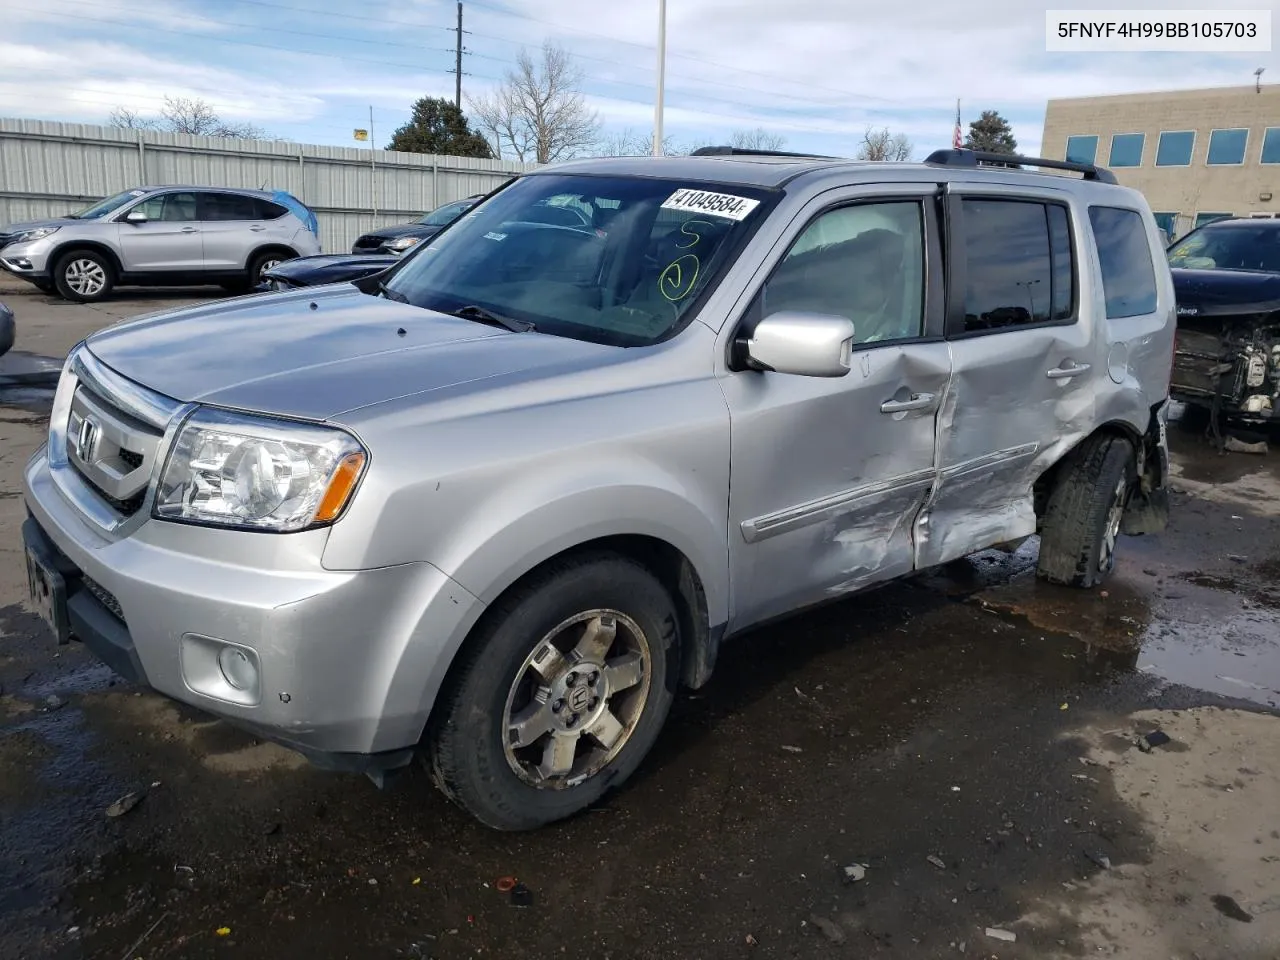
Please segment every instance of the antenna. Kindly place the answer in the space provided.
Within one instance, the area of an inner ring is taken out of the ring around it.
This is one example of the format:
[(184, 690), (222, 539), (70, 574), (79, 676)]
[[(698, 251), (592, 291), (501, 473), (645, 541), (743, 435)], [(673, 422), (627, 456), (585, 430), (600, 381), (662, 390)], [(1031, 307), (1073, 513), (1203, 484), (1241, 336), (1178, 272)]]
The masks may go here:
[(1254, 71), (1255, 81), (1255, 92), (1260, 93), (1261, 85), (1261, 76), (1265, 71), (1266, 67), (1259, 67)]

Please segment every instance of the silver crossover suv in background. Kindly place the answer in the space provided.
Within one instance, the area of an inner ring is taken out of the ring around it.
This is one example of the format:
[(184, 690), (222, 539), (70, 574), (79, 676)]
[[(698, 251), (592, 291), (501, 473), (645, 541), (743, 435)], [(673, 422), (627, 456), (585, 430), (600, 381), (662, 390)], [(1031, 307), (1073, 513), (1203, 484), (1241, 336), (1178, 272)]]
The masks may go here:
[(220, 284), (229, 289), (246, 291), (261, 281), (262, 272), (286, 259), (320, 253), (316, 215), (289, 193), (176, 186), (135, 189), (120, 193), (68, 217), (0, 227), (0, 267), (48, 292), (79, 302), (102, 300), (119, 284), (166, 285)]
[[(1008, 167), (1011, 158), (944, 150), (920, 165), (722, 152), (715, 155), (579, 161), (537, 170), (506, 185), (383, 274), (361, 281), (199, 306), (106, 327), (70, 353), (56, 394), (47, 444), (26, 465), (24, 540), (34, 606), (62, 643), (77, 638), (124, 676), (297, 749), (321, 765), (383, 777), (420, 754), (444, 793), (496, 829), (527, 829), (578, 812), (627, 779), (655, 742), (679, 687), (707, 684), (723, 641), (767, 620), (1038, 533), (1041, 577), (1090, 588), (1112, 571), (1119, 535), (1159, 531), (1167, 520), (1166, 410), (1176, 307), (1161, 234), (1142, 196), (1096, 167), (1061, 163), (1074, 177)], [(575, 212), (561, 224), (544, 215), (552, 207)]]

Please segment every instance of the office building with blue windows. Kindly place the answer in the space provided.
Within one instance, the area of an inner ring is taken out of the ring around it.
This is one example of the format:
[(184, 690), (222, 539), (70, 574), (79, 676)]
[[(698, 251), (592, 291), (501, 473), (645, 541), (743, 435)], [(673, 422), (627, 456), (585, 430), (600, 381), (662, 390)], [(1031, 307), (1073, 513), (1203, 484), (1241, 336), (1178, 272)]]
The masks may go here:
[(1280, 216), (1280, 84), (1246, 86), (1050, 100), (1047, 106), (1042, 147), (1044, 157), (1095, 163), (1112, 169), (1122, 184), (1142, 190), (1163, 229), (1173, 239), (1206, 222), (1225, 217)]

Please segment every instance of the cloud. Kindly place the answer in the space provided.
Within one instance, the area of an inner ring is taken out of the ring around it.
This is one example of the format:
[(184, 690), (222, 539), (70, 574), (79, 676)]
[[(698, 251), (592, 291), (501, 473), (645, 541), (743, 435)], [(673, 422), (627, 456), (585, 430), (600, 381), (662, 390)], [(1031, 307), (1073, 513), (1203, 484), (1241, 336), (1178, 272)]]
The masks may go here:
[(164, 96), (202, 98), (226, 118), (265, 122), (314, 117), (324, 109), (324, 100), (280, 82), (264, 82), (224, 68), (155, 57), (139, 57), (137, 51), (123, 45), (72, 41), (50, 47), (0, 41), (0, 113), (8, 115), (29, 111), (32, 97), (31, 77), (40, 76), (39, 97), (41, 112), (46, 116), (95, 114), (104, 117), (116, 106), (127, 107), (145, 115), (157, 115), (164, 104)]
[[(965, 125), (986, 108), (1008, 117), (1023, 150), (1038, 149), (1045, 102), (1051, 98), (1252, 82), (1253, 68), (1267, 65), (1280, 74), (1276, 55), (1046, 54), (1044, 9), (1018, 0), (918, 0), (909, 6), (837, 0), (682, 0), (669, 4), (665, 130), (682, 140), (723, 136), (735, 128), (760, 126), (786, 134), (794, 147), (839, 152), (853, 149), (868, 125), (905, 133), (923, 148), (949, 144), (957, 97), (962, 100)], [(308, 15), (213, 0), (50, 0), (6, 11), (0, 70), (0, 112), (30, 114), (79, 119), (104, 115), (111, 107), (92, 102), (126, 95), (138, 110), (169, 93), (220, 101), (227, 117), (288, 126), (289, 136), (321, 142), (349, 141), (349, 128), (374, 104), (380, 129), (402, 122), (412, 101), (421, 95), (450, 95), (455, 0), (408, 0), (356, 9), (333, 0), (277, 0), (314, 11)], [(655, 80), (656, 4), (566, 0), (468, 0), (465, 9), (464, 89), (480, 93), (500, 79), (523, 45), (534, 49), (546, 39), (565, 45), (584, 71), (584, 92), (610, 129), (651, 127)], [(269, 50), (203, 42), (189, 32), (285, 49)], [(1204, 0), (1160, 0), (1163, 8), (1201, 9)], [(237, 31), (216, 21), (261, 21), (262, 29)], [(271, 20), (313, 35), (307, 38), (271, 31)], [(1055, 0), (1054, 7), (1089, 8), (1090, 1)], [(148, 36), (146, 26), (178, 32)], [(70, 11), (96, 19), (81, 22)]]

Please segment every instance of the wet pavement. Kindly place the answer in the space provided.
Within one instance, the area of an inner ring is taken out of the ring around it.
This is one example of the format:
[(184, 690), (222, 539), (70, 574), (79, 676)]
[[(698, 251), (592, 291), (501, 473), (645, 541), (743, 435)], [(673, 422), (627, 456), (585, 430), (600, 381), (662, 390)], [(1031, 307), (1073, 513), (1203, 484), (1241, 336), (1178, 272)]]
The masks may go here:
[[(40, 438), (47, 397), (0, 393), (0, 855), (0, 958), (212, 958), (547, 957), (610, 958), (865, 957), (1152, 955), (1162, 924), (1178, 930), (1180, 957), (1274, 958), (1279, 907), (1257, 890), (1280, 891), (1280, 806), (1265, 743), (1280, 743), (1280, 514), (1278, 456), (1217, 455), (1192, 434), (1173, 429), (1178, 475), (1169, 532), (1123, 541), (1117, 573), (1103, 590), (1085, 594), (1036, 583), (1034, 538), (1012, 555), (990, 552), (769, 627), (728, 645), (709, 688), (680, 697), (660, 742), (634, 779), (597, 810), (530, 835), (492, 834), (446, 803), (417, 771), (385, 793), (363, 779), (314, 771), (289, 753), (117, 680), (76, 646), (54, 648), (25, 609), (18, 530), (22, 516), (19, 469)], [(1205, 787), (1234, 808), (1153, 810), (1156, 800), (1190, 797)], [(1176, 741), (1145, 755), (1128, 744), (1163, 716)], [(1184, 838), (1170, 854), (1175, 823), (1198, 821), (1209, 851)], [(517, 907), (495, 884), (515, 876), (531, 890), (532, 904)], [(1131, 943), (1115, 904), (1144, 903)], [(108, 806), (133, 791), (143, 799), (122, 817), (107, 817)], [(1206, 765), (1218, 756), (1235, 779), (1220, 786)], [(986, 936), (987, 927), (1017, 931), (1014, 944)], [(863, 880), (846, 884), (842, 866), (865, 868)]]

